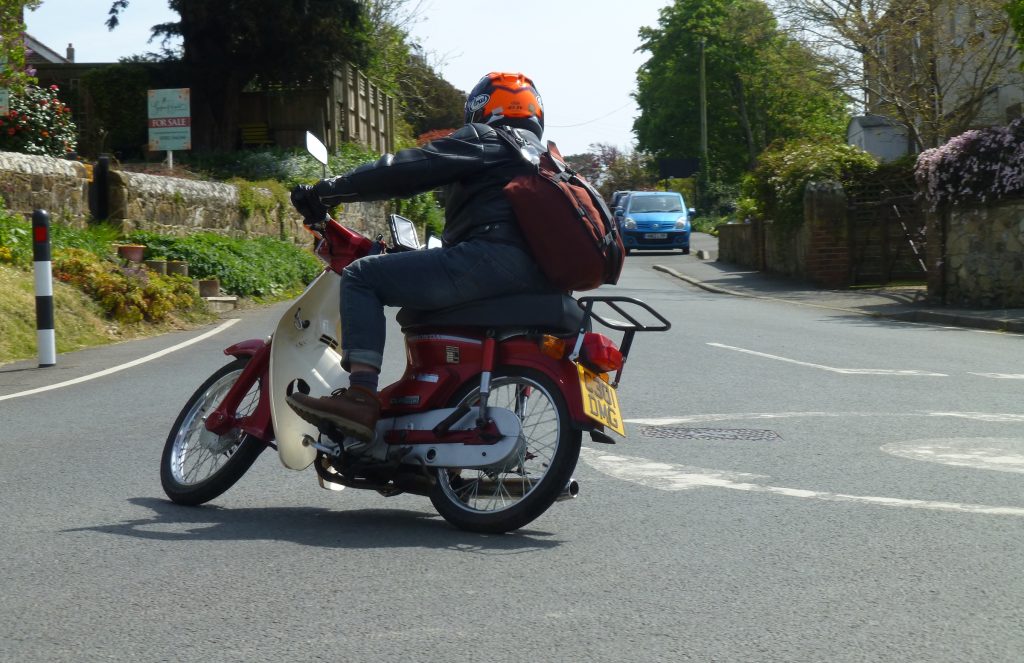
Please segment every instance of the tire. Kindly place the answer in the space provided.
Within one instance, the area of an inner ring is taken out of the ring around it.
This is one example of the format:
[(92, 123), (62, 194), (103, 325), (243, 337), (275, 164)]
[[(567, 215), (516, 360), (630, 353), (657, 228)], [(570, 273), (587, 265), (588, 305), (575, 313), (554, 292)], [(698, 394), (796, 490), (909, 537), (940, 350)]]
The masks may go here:
[[(217, 406), (237, 379), (248, 362), (249, 357), (240, 357), (214, 372), (192, 395), (178, 416), (171, 429), (161, 456), (160, 473), (162, 488), (174, 503), (193, 506), (205, 503), (221, 495), (237, 482), (252, 465), (266, 446), (263, 441), (235, 429), (222, 436), (216, 436), (204, 428), (205, 415)], [(238, 414), (245, 415), (251, 413), (258, 403), (261, 384), (257, 381), (240, 403)]]
[[(483, 533), (503, 533), (517, 529), (531, 522), (547, 510), (561, 494), (571, 478), (580, 453), (581, 431), (572, 429), (567, 408), (561, 393), (549, 378), (538, 372), (518, 367), (506, 367), (493, 373), (488, 405), (510, 408), (518, 413), (523, 424), (522, 445), (504, 467), (481, 470), (459, 470), (441, 469), (436, 472), (437, 483), (429, 496), (435, 509), (450, 523), (461, 529)], [(464, 403), (475, 405), (478, 399), (478, 385), (471, 385), (453, 399), (451, 407)]]

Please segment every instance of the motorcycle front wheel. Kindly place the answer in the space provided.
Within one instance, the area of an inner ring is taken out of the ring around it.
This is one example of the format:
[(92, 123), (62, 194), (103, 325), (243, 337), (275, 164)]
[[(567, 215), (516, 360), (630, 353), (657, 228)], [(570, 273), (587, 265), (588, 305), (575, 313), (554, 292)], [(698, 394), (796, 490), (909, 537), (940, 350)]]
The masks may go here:
[[(216, 371), (194, 392), (178, 416), (170, 431), (161, 457), (160, 472), (162, 486), (167, 496), (175, 503), (186, 505), (198, 505), (218, 497), (235, 484), (251, 466), (266, 447), (265, 443), (235, 428), (221, 436), (206, 430), (205, 419), (220, 403), (238, 379), (249, 360), (249, 357), (239, 357)], [(245, 416), (254, 411), (259, 401), (261, 383), (257, 380), (240, 402), (235, 416)]]
[[(429, 497), (436, 510), (449, 522), (461, 529), (484, 533), (502, 533), (517, 529), (531, 522), (547, 510), (560, 496), (570, 480), (580, 454), (581, 432), (571, 427), (567, 408), (561, 393), (549, 378), (538, 372), (518, 367), (508, 367), (494, 372), (487, 405), (506, 408), (516, 413), (522, 424), (521, 438), (513, 456), (501, 466), (483, 469), (437, 470), (437, 483)], [(479, 403), (479, 386), (471, 386), (452, 400), (453, 408), (463, 404), (475, 406)]]

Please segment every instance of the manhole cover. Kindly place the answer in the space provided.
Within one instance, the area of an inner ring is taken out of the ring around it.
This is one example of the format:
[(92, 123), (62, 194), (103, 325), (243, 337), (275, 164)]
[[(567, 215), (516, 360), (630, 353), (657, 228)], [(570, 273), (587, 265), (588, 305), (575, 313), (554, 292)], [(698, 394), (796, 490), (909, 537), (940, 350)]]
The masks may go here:
[(667, 439), (725, 440), (740, 441), (774, 441), (783, 439), (772, 430), (750, 429), (701, 428), (662, 426), (644, 426), (641, 430), (641, 434), (648, 437)]

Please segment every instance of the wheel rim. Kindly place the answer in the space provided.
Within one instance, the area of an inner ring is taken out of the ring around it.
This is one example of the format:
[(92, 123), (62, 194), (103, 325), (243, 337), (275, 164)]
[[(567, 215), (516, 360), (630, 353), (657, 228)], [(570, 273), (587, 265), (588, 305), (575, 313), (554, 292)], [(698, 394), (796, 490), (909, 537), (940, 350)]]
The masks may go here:
[[(536, 491), (551, 469), (562, 436), (561, 421), (556, 401), (545, 387), (526, 376), (496, 378), (492, 383), (487, 405), (510, 409), (518, 415), (522, 424), (522, 430), (517, 448), (512, 457), (504, 466), (482, 470), (466, 470), (438, 472), (439, 487), (453, 504), (470, 513), (494, 513), (513, 508)], [(480, 397), (476, 391), (463, 399), (463, 403), (475, 405)]]
[[(172, 447), (170, 467), (173, 478), (181, 485), (196, 485), (212, 477), (226, 464), (245, 438), (245, 433), (235, 428), (222, 435), (217, 435), (206, 430), (205, 423), (208, 416), (222, 400), (241, 374), (240, 369), (225, 374), (210, 386), (195, 402), (183, 419)], [(258, 380), (241, 400), (235, 416), (243, 417), (252, 413), (258, 404), (260, 384)]]

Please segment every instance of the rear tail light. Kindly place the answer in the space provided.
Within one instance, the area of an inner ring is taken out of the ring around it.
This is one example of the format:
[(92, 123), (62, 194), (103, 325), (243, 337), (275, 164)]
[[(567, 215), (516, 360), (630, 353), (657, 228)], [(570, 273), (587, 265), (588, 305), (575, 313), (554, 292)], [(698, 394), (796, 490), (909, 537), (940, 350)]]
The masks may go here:
[(600, 333), (585, 333), (580, 354), (584, 363), (597, 369), (601, 373), (619, 370), (623, 364), (622, 354), (612, 340)]

